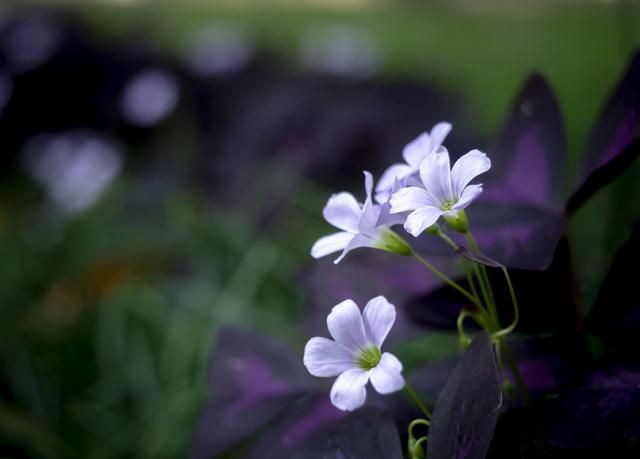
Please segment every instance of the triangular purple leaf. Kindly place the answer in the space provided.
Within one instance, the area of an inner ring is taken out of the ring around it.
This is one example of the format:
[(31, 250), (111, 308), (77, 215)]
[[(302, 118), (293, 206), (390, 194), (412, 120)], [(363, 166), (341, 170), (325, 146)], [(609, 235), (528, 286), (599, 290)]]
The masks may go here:
[(608, 347), (619, 356), (627, 354), (633, 357), (638, 356), (635, 348), (630, 349), (629, 343), (634, 343), (640, 331), (640, 301), (637, 296), (636, 290), (637, 276), (637, 262), (640, 257), (640, 225), (636, 225), (629, 240), (620, 248), (614, 259), (610, 269), (602, 284), (595, 303), (586, 321), (587, 329), (603, 338)]
[(318, 459), (330, 458), (355, 459), (365, 458), (372, 459), (402, 459), (402, 451), (397, 430), (390, 418), (378, 409), (369, 406), (350, 413), (341, 412), (330, 404), (327, 393), (322, 398), (310, 397), (296, 403), (281, 422), (266, 434), (254, 449), (251, 459)]
[(427, 455), (428, 459), (484, 459), (490, 446), (502, 401), (502, 389), (497, 367), (493, 346), (488, 335), (484, 331), (474, 338), (470, 346), (449, 378), (435, 405), (429, 430)]
[(567, 206), (568, 212), (573, 212), (593, 194), (599, 189), (614, 179), (636, 158), (640, 155), (640, 147), (637, 142), (633, 148), (629, 148), (634, 140), (640, 135), (640, 52), (636, 52), (622, 79), (607, 102), (593, 128), (587, 144), (579, 179), (574, 192)]
[(469, 209), (471, 226), (483, 252), (507, 266), (525, 269), (544, 269), (551, 263), (554, 249), (564, 230), (563, 212), (564, 206), (563, 187), (566, 163), (566, 143), (562, 117), (553, 91), (540, 75), (531, 75), (517, 97), (506, 123), (495, 145), (486, 150), (492, 161), (492, 168), (483, 179), (485, 191)]
[(313, 383), (305, 372), (301, 356), (297, 355), (285, 344), (247, 331), (229, 328), (219, 332), (215, 351), (212, 358), (211, 377), (211, 389), (212, 397), (205, 407), (199, 419), (192, 445), (192, 458), (197, 459), (214, 457), (239, 441), (253, 434), (272, 419), (294, 400), (308, 391)]
[(542, 76), (533, 73), (528, 79), (518, 95), (505, 125), (494, 146), (490, 147), (487, 152), (492, 161), (492, 170), (486, 175), (483, 200), (494, 203), (526, 205), (548, 210), (554, 213), (562, 210), (564, 202), (563, 188), (566, 164), (566, 144), (563, 120), (555, 94)]

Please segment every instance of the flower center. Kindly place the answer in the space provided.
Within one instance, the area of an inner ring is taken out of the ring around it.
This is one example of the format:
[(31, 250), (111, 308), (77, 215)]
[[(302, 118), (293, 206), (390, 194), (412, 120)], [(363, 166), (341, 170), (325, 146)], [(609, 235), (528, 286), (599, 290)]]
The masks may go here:
[(452, 210), (453, 206), (456, 202), (457, 201), (451, 200), (446, 200), (441, 203), (441, 210), (444, 211), (448, 211)]
[(377, 346), (371, 345), (360, 349), (359, 354), (355, 358), (355, 362), (358, 367), (364, 370), (370, 370), (378, 365), (380, 361), (381, 357), (381, 350)]

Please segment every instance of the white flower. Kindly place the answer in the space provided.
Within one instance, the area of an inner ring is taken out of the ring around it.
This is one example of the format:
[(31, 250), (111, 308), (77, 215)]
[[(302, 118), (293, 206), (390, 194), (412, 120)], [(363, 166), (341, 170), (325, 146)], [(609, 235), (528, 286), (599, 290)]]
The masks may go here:
[(395, 181), (399, 181), (403, 187), (408, 185), (409, 179), (416, 175), (423, 160), (431, 153), (439, 149), (452, 127), (451, 123), (442, 122), (435, 125), (432, 129), (430, 133), (424, 132), (404, 147), (403, 152), (403, 157), (406, 163), (397, 163), (390, 166), (382, 175), (376, 187), (376, 194), (375, 198), (377, 202), (382, 203), (387, 202), (393, 193), (392, 189)]
[(328, 222), (342, 231), (320, 238), (312, 247), (311, 254), (315, 259), (339, 251), (343, 252), (333, 263), (339, 263), (349, 251), (362, 247), (370, 247), (385, 250), (404, 255), (410, 254), (410, 249), (406, 245), (389, 227), (394, 224), (402, 223), (402, 219), (398, 219), (396, 215), (391, 215), (389, 211), (389, 205), (377, 205), (372, 202), (373, 176), (365, 170), (365, 181), (366, 199), (364, 203), (360, 204), (351, 193), (343, 192), (331, 196), (323, 210), (323, 216)]
[(455, 220), (461, 211), (469, 205), (482, 191), (482, 184), (468, 185), (474, 178), (490, 169), (492, 163), (487, 156), (478, 150), (473, 150), (459, 158), (450, 170), (449, 154), (446, 149), (442, 148), (428, 155), (420, 166), (420, 177), (422, 187), (410, 187), (404, 188), (394, 193), (390, 200), (391, 208), (391, 213), (413, 211), (407, 218), (404, 224), (406, 231), (416, 237), (437, 221), (440, 216)]
[(330, 398), (333, 405), (342, 410), (351, 411), (363, 405), (366, 398), (366, 384), (370, 380), (375, 390), (381, 394), (388, 394), (403, 389), (405, 382), (401, 373), (403, 368), (401, 363), (393, 354), (381, 352), (381, 346), (395, 321), (396, 313), (395, 308), (382, 295), (369, 300), (362, 313), (352, 300), (345, 300), (334, 307), (327, 318), (327, 326), (334, 341), (321, 337), (312, 337), (306, 345), (303, 360), (308, 371), (314, 376), (323, 377), (338, 376), (331, 389)]

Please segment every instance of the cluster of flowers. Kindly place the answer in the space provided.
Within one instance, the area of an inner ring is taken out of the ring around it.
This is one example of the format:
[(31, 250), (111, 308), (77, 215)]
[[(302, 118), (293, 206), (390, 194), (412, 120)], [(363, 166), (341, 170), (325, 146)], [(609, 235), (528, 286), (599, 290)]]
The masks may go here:
[[(331, 196), (323, 210), (323, 217), (340, 231), (321, 238), (312, 246), (311, 253), (314, 259), (341, 251), (335, 263), (339, 262), (353, 249), (364, 247), (375, 248), (406, 256), (415, 254), (410, 245), (390, 227), (402, 224), (407, 232), (416, 238), (426, 231), (438, 234), (440, 217), (457, 232), (467, 233), (468, 221), (464, 210), (482, 191), (482, 184), (470, 184), (473, 179), (490, 169), (491, 163), (486, 154), (478, 150), (473, 150), (462, 156), (450, 167), (449, 151), (442, 145), (451, 128), (451, 124), (443, 122), (435, 125), (429, 133), (425, 132), (404, 147), (402, 155), (405, 162), (392, 165), (383, 174), (375, 187), (372, 174), (364, 171), (366, 199), (360, 204), (351, 193), (343, 192)], [(331, 403), (339, 409), (350, 411), (363, 406), (366, 396), (366, 385), (370, 379), (375, 390), (381, 394), (389, 394), (405, 387), (401, 363), (393, 354), (381, 352), (381, 347), (396, 318), (395, 307), (381, 295), (369, 301), (362, 312), (352, 300), (345, 300), (333, 308), (327, 319), (327, 326), (334, 341), (320, 337), (313, 337), (305, 346), (304, 363), (311, 375), (322, 377), (338, 376), (330, 392)]]

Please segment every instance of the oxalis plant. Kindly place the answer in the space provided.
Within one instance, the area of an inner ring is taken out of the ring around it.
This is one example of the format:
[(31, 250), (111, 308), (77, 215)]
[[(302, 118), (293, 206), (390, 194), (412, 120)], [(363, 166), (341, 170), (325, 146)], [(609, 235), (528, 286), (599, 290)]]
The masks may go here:
[[(485, 331), (494, 348), (498, 366), (501, 372), (505, 361), (514, 377), (515, 385), (523, 401), (531, 398), (505, 338), (517, 327), (519, 315), (518, 301), (507, 268), (500, 266), (510, 293), (514, 319), (504, 327), (497, 311), (495, 295), (485, 264), (499, 265), (482, 254), (474, 236), (465, 210), (483, 191), (482, 185), (471, 182), (491, 168), (491, 161), (484, 152), (473, 150), (463, 155), (451, 166), (449, 152), (443, 144), (452, 124), (441, 122), (409, 143), (402, 152), (405, 163), (394, 164), (385, 171), (375, 188), (375, 203), (372, 197), (374, 186), (372, 174), (365, 171), (365, 200), (362, 204), (350, 193), (344, 192), (332, 195), (323, 211), (324, 218), (340, 231), (321, 238), (312, 246), (311, 255), (316, 258), (341, 251), (335, 263), (339, 262), (352, 250), (362, 247), (383, 250), (397, 255), (413, 257), (432, 273), (467, 299), (470, 306), (461, 309), (457, 319), (457, 325), (461, 346), (466, 350), (471, 342), (464, 328), (465, 320), (472, 320)], [(369, 381), (378, 394), (388, 394), (404, 389), (423, 415), (408, 424), (408, 452), (412, 459), (425, 458), (424, 445), (428, 437), (414, 433), (417, 426), (431, 426), (432, 414), (416, 392), (402, 377), (402, 363), (392, 354), (382, 351), (381, 347), (396, 319), (396, 308), (382, 295), (370, 300), (361, 312), (353, 300), (347, 299), (334, 307), (327, 318), (327, 326), (333, 340), (315, 336), (306, 344), (303, 363), (311, 374), (318, 377), (338, 377), (329, 392), (332, 404), (340, 410), (351, 411), (361, 407), (366, 399), (366, 386)], [(413, 237), (438, 237), (453, 250), (454, 256), (461, 255), (468, 282), (468, 288), (450, 278), (417, 252), (406, 238), (392, 228), (400, 225)], [(466, 247), (457, 243), (448, 235), (452, 232), (460, 233), (466, 242)], [(503, 384), (506, 393), (514, 397), (513, 384), (506, 378)]]
[[(533, 74), (520, 89), (497, 141), (484, 152), (472, 150), (452, 162), (445, 145), (452, 125), (440, 122), (397, 153), (404, 160), (389, 167), (377, 180), (365, 170), (362, 202), (346, 191), (330, 196), (322, 215), (338, 230), (317, 240), (310, 253), (317, 259), (334, 254), (336, 265), (314, 264), (320, 275), (319, 307), (333, 306), (326, 318), (329, 337), (316, 336), (307, 341), (303, 354), (280, 341), (233, 328), (220, 331), (211, 366), (211, 398), (200, 418), (193, 442), (193, 458), (230, 457), (271, 458), (432, 459), (640, 457), (640, 358), (634, 343), (640, 330), (640, 305), (635, 288), (640, 247), (640, 231), (629, 218), (623, 228), (632, 228), (631, 236), (617, 253), (588, 313), (577, 296), (576, 258), (567, 222), (595, 193), (623, 173), (640, 154), (640, 57), (636, 55), (602, 110), (589, 137), (573, 187), (564, 193), (566, 146), (562, 116), (554, 93), (543, 78)], [(406, 341), (424, 326), (455, 332), (463, 355), (430, 362), (424, 366), (403, 365), (401, 348), (384, 346), (394, 325)], [(403, 288), (422, 281), (431, 288), (403, 295)], [(459, 264), (459, 272), (440, 264), (442, 253)], [(392, 269), (370, 262), (376, 253), (392, 263)], [(372, 290), (386, 294), (362, 302)], [(365, 259), (350, 253), (357, 249)], [(361, 273), (354, 277), (348, 267)]]

